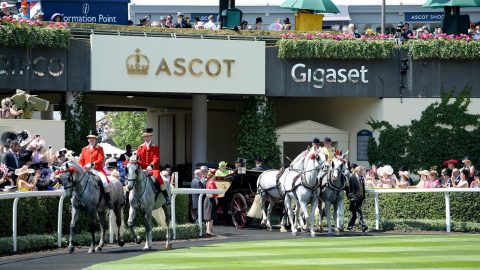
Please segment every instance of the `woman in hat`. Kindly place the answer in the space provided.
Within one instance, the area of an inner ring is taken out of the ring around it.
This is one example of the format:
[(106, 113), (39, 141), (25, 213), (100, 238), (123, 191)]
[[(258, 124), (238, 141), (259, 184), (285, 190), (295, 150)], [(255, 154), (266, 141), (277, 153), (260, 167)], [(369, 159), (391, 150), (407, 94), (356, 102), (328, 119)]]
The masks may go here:
[(23, 110), (18, 110), (18, 111), (12, 108), (13, 104), (13, 101), (9, 98), (4, 98), (3, 100), (2, 98), (1, 105), (0, 118), (3, 119), (12, 119), (19, 115), (23, 113)]
[(82, 149), (82, 150), (78, 164), (91, 172), (96, 175), (101, 179), (107, 205), (111, 209), (113, 209), (113, 205), (111, 201), (110, 194), (110, 190), (108, 182), (103, 166), (105, 160), (105, 156), (103, 148), (97, 144), (98, 134), (96, 130), (90, 130), (88, 136), (87, 134), (88, 145)]
[(463, 167), (463, 168), (469, 170), (470, 174), (468, 178), (469, 185), (472, 181), (473, 181), (475, 172), (475, 168), (472, 164), (470, 157), (466, 156), (462, 159)]
[(391, 188), (395, 187), (397, 180), (396, 175), (395, 177), (393, 169), (390, 165), (386, 165), (380, 168), (379, 170), (381, 173), (379, 173), (379, 175), (382, 189), (383, 188)]
[(454, 187), (457, 188), (468, 188), (469, 186), (468, 182), (468, 178), (470, 174), (470, 171), (467, 169), (462, 169), (460, 175), (460, 180), (458, 184), (454, 184)]
[(291, 30), (291, 26), (292, 26), (288, 17), (284, 19), (283, 22), (282, 30), (288, 31)]
[(408, 171), (399, 171), (399, 177), (400, 179), (396, 181), (396, 187), (399, 188), (406, 188), (410, 187), (410, 181), (409, 183), (410, 175)]
[(6, 16), (7, 17), (11, 15), (9, 8), (15, 6), (6, 2), (1, 2), (0, 5), (0, 19)]
[(17, 19), (29, 19), (29, 10), (27, 1), (22, 1), (21, 4), (20, 11), (18, 15), (17, 13)]
[(167, 206), (170, 204), (170, 199), (162, 176), (160, 172), (159, 164), (159, 160), (160, 152), (159, 146), (153, 144), (152, 141), (153, 132), (153, 128), (145, 128), (143, 134), (144, 143), (137, 147), (137, 155), (140, 166), (143, 170), (145, 170), (153, 176), (154, 176), (156, 180), (155, 184), (156, 186), (157, 192), (161, 192), (165, 198)]
[(414, 187), (419, 188), (426, 188), (427, 184), (429, 171), (427, 170), (421, 170), (423, 171), (418, 171), (418, 173), (420, 176), (420, 180), (416, 186)]
[(227, 162), (223, 161), (222, 160), (219, 164), (219, 168), (216, 171), (215, 176), (219, 178), (220, 179), (222, 179), (228, 175), (229, 175), (230, 172), (229, 171), (226, 167), (227, 167)]
[(34, 179), (32, 183), (28, 183), (28, 179), (33, 172), (34, 174), (34, 169), (29, 169), (28, 166), (23, 166), (19, 169), (15, 169), (15, 174), (17, 177), (17, 191), (23, 192), (36, 190), (36, 185), (38, 178), (39, 177), (34, 177)]
[(256, 19), (255, 26), (255, 30), (263, 30), (263, 21), (261, 17), (257, 17)]
[(451, 160), (447, 160), (443, 162), (443, 165), (449, 169), (451, 170), (455, 169), (455, 167), (458, 163), (458, 161), (453, 159), (449, 159)]
[(440, 186), (440, 182), (438, 178), (438, 173), (434, 170), (430, 170), (427, 177), (428, 181), (426, 183), (425, 188), (439, 188)]
[[(206, 223), (206, 235), (209, 236), (214, 236), (212, 232), (213, 232), (213, 226), (214, 222), (216, 219), (217, 205), (218, 201), (217, 200), (218, 194), (206, 194), (207, 198), (209, 198), (204, 201), (204, 216), (203, 218)], [(217, 187), (215, 183), (216, 174), (216, 170), (213, 169), (208, 172), (207, 177), (206, 189), (217, 189)]]

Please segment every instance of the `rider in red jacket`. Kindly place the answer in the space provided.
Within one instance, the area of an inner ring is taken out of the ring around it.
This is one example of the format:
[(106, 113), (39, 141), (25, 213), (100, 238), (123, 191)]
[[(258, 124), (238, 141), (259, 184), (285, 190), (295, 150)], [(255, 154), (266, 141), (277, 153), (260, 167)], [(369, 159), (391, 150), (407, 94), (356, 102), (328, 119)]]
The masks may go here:
[(87, 136), (89, 145), (83, 148), (79, 159), (78, 164), (88, 170), (89, 170), (100, 178), (102, 182), (104, 193), (107, 205), (111, 209), (113, 209), (113, 205), (110, 198), (110, 190), (107, 178), (103, 169), (103, 166), (105, 158), (104, 152), (102, 147), (97, 144), (97, 139), (98, 135), (96, 130), (91, 130)]
[(145, 128), (143, 133), (144, 143), (138, 146), (137, 153), (138, 161), (142, 169), (146, 170), (146, 171), (156, 178), (157, 193), (160, 189), (162, 193), (165, 198), (167, 205), (170, 204), (170, 200), (165, 184), (161, 175), (160, 176), (159, 159), (160, 151), (159, 146), (152, 144), (153, 128)]

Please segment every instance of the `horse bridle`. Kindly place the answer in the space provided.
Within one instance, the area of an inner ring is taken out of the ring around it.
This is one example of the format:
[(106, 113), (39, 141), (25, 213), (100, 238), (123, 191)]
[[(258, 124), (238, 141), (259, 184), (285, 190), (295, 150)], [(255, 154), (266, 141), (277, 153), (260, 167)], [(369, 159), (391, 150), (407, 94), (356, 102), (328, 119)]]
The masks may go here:
[[(312, 190), (314, 190), (320, 186), (321, 182), (317, 177), (316, 184), (313, 186), (312, 186), (306, 183), (305, 176), (306, 173), (308, 172), (315, 171), (319, 171), (320, 169), (324, 167), (326, 161), (324, 161), (320, 163), (320, 165), (315, 167), (315, 168), (308, 170), (304, 170), (300, 172), (301, 178), (301, 184), (306, 188)], [(315, 155), (314, 159), (318, 159), (319, 158), (318, 153), (315, 153)]]
[(63, 171), (62, 174), (68, 174), (68, 177), (67, 182), (72, 184), (68, 186), (64, 186), (64, 190), (67, 190), (72, 189), (72, 194), (78, 198), (79, 198), (82, 196), (86, 189), (87, 185), (85, 185), (81, 193), (80, 194), (76, 194), (77, 182), (81, 182), (87, 173), (84, 173), (82, 177), (81, 177), (79, 181), (76, 181), (74, 178), (74, 172), (72, 171)]
[[(326, 176), (327, 176), (327, 187), (328, 187), (338, 192), (342, 190), (346, 187), (346, 183), (348, 178), (340, 168), (334, 168), (330, 167), (328, 172)], [(344, 176), (346, 180), (344, 181), (343, 182), (341, 187), (338, 187), (334, 185), (334, 181), (332, 181), (332, 175), (335, 170), (337, 170), (339, 173), (340, 180)]]
[[(127, 180), (128, 182), (132, 182), (132, 191), (135, 186), (136, 182), (138, 179), (140, 175), (140, 173), (142, 173), (146, 174), (143, 170), (139, 169), (141, 168), (139, 164), (135, 162), (131, 162), (131, 164), (133, 164), (137, 167), (135, 171), (137, 172), (137, 177), (134, 179), (132, 179), (128, 178)], [(141, 198), (144, 194), (146, 192), (147, 184), (147, 182), (144, 186), (144, 188), (140, 196), (138, 198), (135, 193), (133, 193), (137, 200), (137, 202), (140, 202), (139, 198)], [(148, 176), (148, 174), (146, 178), (147, 180)]]

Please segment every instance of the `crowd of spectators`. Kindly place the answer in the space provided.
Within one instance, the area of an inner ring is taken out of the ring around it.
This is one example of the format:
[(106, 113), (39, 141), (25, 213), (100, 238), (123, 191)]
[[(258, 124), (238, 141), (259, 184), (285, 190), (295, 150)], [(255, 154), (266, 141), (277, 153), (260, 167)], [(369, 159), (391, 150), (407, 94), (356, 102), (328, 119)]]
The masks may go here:
[[(27, 1), (23, 1), (20, 5), (20, 9), (19, 9), (17, 14), (13, 11), (16, 10), (15, 5), (10, 4), (7, 2), (0, 2), (0, 19), (9, 18), (15, 20), (20, 20), (24, 19), (42, 22), (49, 19), (45, 19), (44, 14), (41, 10), (39, 10), (31, 16)], [(55, 13), (50, 17), (50, 21), (55, 22), (63, 22), (63, 15), (59, 13)]]
[[(213, 15), (209, 15), (206, 22), (199, 17), (192, 18), (185, 16), (182, 12), (178, 12), (175, 19), (172, 15), (161, 16), (158, 21), (153, 20), (150, 15), (144, 17), (139, 21), (138, 26), (156, 27), (163, 28), (187, 28), (199, 30), (220, 30), (220, 21)], [(257, 17), (254, 24), (248, 24), (250, 23), (243, 19), (237, 27), (240, 30), (269, 30), (274, 31), (291, 30), (292, 25), (289, 18), (282, 19), (276, 19), (275, 22), (269, 25), (265, 26), (261, 17)], [(131, 19), (128, 24), (133, 25), (135, 24)]]
[(394, 169), (389, 165), (378, 164), (373, 166), (367, 173), (365, 177), (365, 186), (372, 188), (480, 188), (480, 171), (476, 171), (469, 157), (464, 157), (461, 163), (457, 160), (448, 160), (444, 162), (444, 168), (438, 173), (437, 169), (433, 167), (429, 170), (418, 170), (415, 175), (411, 174), (409, 170), (406, 166), (402, 166), (396, 175)]

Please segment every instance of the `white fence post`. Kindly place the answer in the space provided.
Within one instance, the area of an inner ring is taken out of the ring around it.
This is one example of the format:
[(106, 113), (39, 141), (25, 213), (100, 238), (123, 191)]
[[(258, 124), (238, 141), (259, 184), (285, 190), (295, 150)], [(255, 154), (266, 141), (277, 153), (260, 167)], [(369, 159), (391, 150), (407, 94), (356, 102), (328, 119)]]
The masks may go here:
[(450, 203), (449, 192), (445, 192), (445, 204), (446, 226), (446, 230), (447, 232), (451, 232), (451, 220), (450, 207)]
[(198, 202), (197, 217), (198, 224), (199, 228), (199, 236), (202, 236), (203, 234), (203, 206), (202, 202), (204, 194), (199, 194)]
[(57, 245), (60, 249), (62, 245), (62, 233), (63, 215), (63, 204), (65, 197), (66, 196), (62, 195), (59, 200), (58, 211), (57, 233)]
[(12, 222), (13, 236), (13, 252), (16, 252), (17, 250), (17, 211), (19, 198), (15, 198), (13, 204), (13, 218)]
[(375, 226), (376, 230), (379, 230), (380, 228), (380, 217), (379, 202), (379, 198), (378, 193), (375, 192), (374, 194), (375, 200), (375, 215), (376, 221)]
[(175, 240), (176, 240), (176, 217), (175, 204), (176, 196), (177, 194), (173, 193), (171, 199), (171, 207), (172, 223), (173, 235), (172, 239)]

